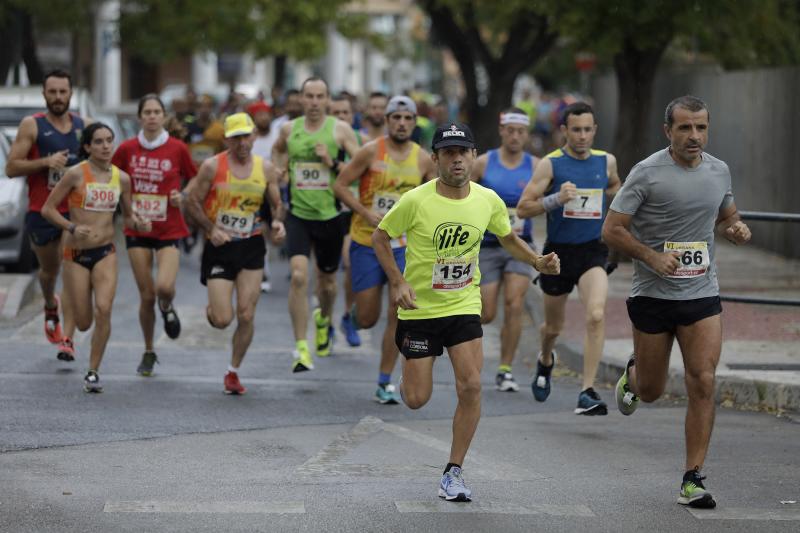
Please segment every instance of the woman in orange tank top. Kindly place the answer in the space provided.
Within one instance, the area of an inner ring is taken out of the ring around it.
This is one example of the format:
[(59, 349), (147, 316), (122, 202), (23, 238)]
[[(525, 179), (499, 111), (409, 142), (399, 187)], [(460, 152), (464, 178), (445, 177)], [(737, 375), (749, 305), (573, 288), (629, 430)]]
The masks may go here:
[[(115, 229), (113, 215), (120, 205), (126, 227), (149, 232), (150, 222), (135, 215), (131, 208), (131, 189), (129, 175), (111, 164), (114, 136), (110, 128), (102, 123), (93, 123), (84, 130), (81, 141), (81, 154), (87, 160), (70, 168), (51, 192), (42, 210), (42, 215), (56, 226), (65, 230), (63, 274), (64, 289), (68, 294), (78, 330), (87, 331), (94, 320), (95, 328), (92, 335), (89, 368), (84, 381), (84, 391), (102, 393), (98, 371), (110, 333), (111, 311), (117, 284), (117, 261), (114, 244)], [(59, 213), (57, 207), (66, 197), (68, 201), (70, 220)]]

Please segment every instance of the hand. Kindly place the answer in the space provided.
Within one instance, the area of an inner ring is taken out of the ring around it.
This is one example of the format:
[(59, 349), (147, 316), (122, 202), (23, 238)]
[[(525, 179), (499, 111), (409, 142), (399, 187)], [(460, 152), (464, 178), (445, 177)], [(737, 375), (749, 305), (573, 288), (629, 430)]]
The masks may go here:
[(141, 233), (149, 233), (152, 229), (152, 225), (150, 220), (146, 218), (141, 217), (137, 215), (133, 215), (134, 230)]
[(214, 246), (221, 246), (231, 241), (230, 235), (222, 230), (216, 227), (214, 227), (209, 235), (209, 239)]
[(725, 237), (731, 242), (737, 245), (747, 243), (751, 238), (751, 233), (748, 226), (741, 221), (737, 221), (725, 230)]
[(669, 276), (674, 275), (675, 272), (681, 264), (680, 260), (681, 256), (681, 252), (665, 252), (661, 253), (655, 252), (653, 256), (646, 262), (651, 269), (661, 276)]
[(315, 153), (328, 168), (333, 167), (333, 161), (328, 151), (328, 147), (322, 143), (317, 143), (315, 146)]
[(562, 184), (559, 193), (559, 202), (563, 205), (577, 197), (577, 190), (574, 183), (567, 181)]
[(285, 228), (283, 222), (277, 220), (273, 220), (271, 224), (272, 232), (271, 238), (272, 242), (278, 244), (282, 243), (286, 235)]
[(533, 265), (536, 270), (541, 273), (551, 275), (558, 275), (560, 272), (560, 260), (558, 256), (554, 251), (544, 256), (538, 256), (535, 260)]
[(418, 309), (417, 305), (415, 304), (416, 296), (415, 292), (411, 286), (404, 280), (391, 288), (394, 295), (393, 301), (395, 305), (405, 310)]
[(63, 171), (66, 165), (68, 158), (68, 150), (62, 150), (48, 156), (46, 160), (48, 167), (54, 170)]
[(383, 215), (370, 210), (366, 218), (368, 223), (372, 226), (377, 227), (383, 219)]
[(182, 204), (183, 198), (183, 193), (176, 189), (171, 191), (169, 197), (169, 202), (171, 206), (180, 208)]

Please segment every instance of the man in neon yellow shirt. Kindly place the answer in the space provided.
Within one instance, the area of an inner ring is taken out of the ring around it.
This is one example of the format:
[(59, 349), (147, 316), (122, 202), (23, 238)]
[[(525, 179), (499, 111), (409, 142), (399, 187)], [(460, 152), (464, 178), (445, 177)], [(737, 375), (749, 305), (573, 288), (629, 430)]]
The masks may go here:
[[(438, 178), (405, 193), (383, 218), (372, 236), (373, 247), (380, 263), (389, 280), (395, 302), (399, 307), (395, 341), (404, 358), (400, 394), (406, 404), (413, 409), (421, 408), (431, 397), (433, 363), (446, 346), (454, 370), (458, 402), (453, 421), (453, 435), (449, 462), (442, 476), (438, 495), (449, 501), (470, 501), (472, 496), (462, 477), (461, 467), (480, 418), (480, 373), (483, 360), (478, 258), (481, 240), (485, 231), (494, 233), (503, 247), (516, 259), (527, 262), (543, 273), (557, 273), (561, 270), (556, 254), (540, 256), (511, 230), (506, 205), (495, 192), (469, 180), (477, 154), (471, 131), (463, 124), (451, 123), (437, 129), (434, 138), (432, 159), (437, 166)], [(395, 261), (390, 242), (403, 235), (407, 238), (405, 271), (401, 273)]]

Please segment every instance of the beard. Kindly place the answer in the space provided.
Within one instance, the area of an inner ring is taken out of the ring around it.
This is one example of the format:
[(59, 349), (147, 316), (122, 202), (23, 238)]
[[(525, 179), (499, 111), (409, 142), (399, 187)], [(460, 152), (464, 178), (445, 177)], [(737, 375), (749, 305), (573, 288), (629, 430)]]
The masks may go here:
[(384, 117), (376, 118), (378, 117), (369, 116), (369, 115), (365, 117), (365, 121), (367, 122), (375, 128), (378, 128), (383, 126), (385, 122), (385, 121)]
[(461, 177), (456, 177), (446, 173), (441, 173), (440, 178), (442, 182), (451, 187), (460, 188), (464, 186), (470, 182), (469, 175), (470, 174), (466, 173)]
[(49, 112), (55, 116), (59, 117), (64, 115), (68, 111), (69, 107), (68, 101), (66, 104), (62, 102), (52, 102), (46, 101), (46, 106)]

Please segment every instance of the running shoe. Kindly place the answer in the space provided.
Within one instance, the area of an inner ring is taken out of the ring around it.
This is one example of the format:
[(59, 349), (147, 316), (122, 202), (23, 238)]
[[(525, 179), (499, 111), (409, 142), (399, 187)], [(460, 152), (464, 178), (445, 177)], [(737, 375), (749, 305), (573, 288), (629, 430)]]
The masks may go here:
[(341, 317), (340, 328), (344, 334), (348, 344), (352, 347), (357, 347), (361, 345), (361, 340), (354, 321), (349, 314)]
[(685, 472), (677, 502), (682, 505), (687, 505), (694, 508), (711, 509), (715, 507), (716, 503), (711, 494), (705, 488), (702, 482), (705, 478), (695, 469)]
[(168, 310), (164, 310), (159, 308), (161, 312), (164, 324), (164, 329), (167, 335), (170, 339), (174, 339), (178, 338), (181, 332), (181, 324), (173, 305), (171, 303)]
[(630, 390), (628, 379), (628, 369), (633, 365), (634, 357), (631, 356), (622, 375), (616, 384), (615, 395), (616, 404), (619, 411), (624, 415), (629, 416), (637, 409), (639, 402), (639, 398)]
[(56, 306), (55, 308), (48, 308), (45, 304), (44, 311), (44, 321), (45, 319), (44, 329), (47, 340), (52, 344), (57, 344), (61, 342), (63, 335), (59, 319), (60, 303), (60, 299), (58, 295), (54, 295)]
[(91, 369), (86, 375), (84, 381), (84, 391), (88, 393), (103, 393), (103, 388), (99, 380), (99, 376), (97, 372)]
[(316, 352), (318, 357), (328, 357), (331, 353), (331, 348), (333, 343), (334, 329), (330, 324), (330, 318), (326, 318), (322, 316), (320, 308), (314, 308), (313, 315), (316, 328)]
[(448, 501), (463, 502), (467, 502), (471, 501), (471, 491), (466, 485), (462, 475), (462, 468), (454, 466), (447, 472), (443, 474), (438, 492), (438, 496)]
[(500, 391), (507, 392), (515, 392), (519, 391), (519, 386), (516, 382), (513, 376), (510, 372), (501, 372), (496, 375), (496, 389)]
[(246, 388), (242, 386), (239, 380), (237, 373), (228, 371), (224, 378), (224, 393), (230, 395), (242, 395), (246, 393)]
[(531, 386), (534, 397), (537, 401), (542, 402), (546, 401), (550, 393), (551, 387), (551, 374), (555, 365), (556, 357), (556, 352), (552, 351), (553, 362), (550, 366), (546, 366), (541, 363), (541, 352), (537, 360), (537, 371)]
[(58, 346), (57, 359), (63, 361), (67, 362), (71, 362), (75, 360), (73, 341), (68, 337), (63, 337)]
[(307, 348), (303, 349), (295, 349), (293, 352), (293, 356), (292, 371), (295, 373), (312, 370), (314, 367), (312, 358)]
[(385, 386), (379, 385), (376, 391), (375, 396), (375, 400), (379, 403), (385, 405), (394, 405), (399, 403), (397, 391), (394, 385), (390, 384), (386, 384)]
[(152, 376), (153, 372), (154, 365), (159, 362), (156, 353), (152, 351), (145, 351), (142, 356), (142, 360), (137, 368), (137, 373), (144, 377), (148, 377)]
[(262, 281), (260, 286), (261, 292), (266, 293), (270, 293), (272, 289), (271, 282), (267, 280), (263, 280), (265, 281)]
[(593, 388), (589, 387), (581, 392), (579, 395), (577, 407), (574, 411), (575, 414), (591, 416), (600, 415), (607, 415), (607, 406)]

